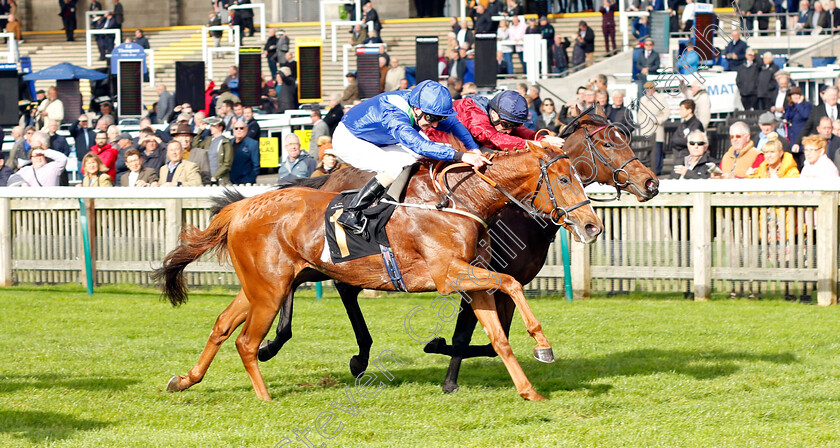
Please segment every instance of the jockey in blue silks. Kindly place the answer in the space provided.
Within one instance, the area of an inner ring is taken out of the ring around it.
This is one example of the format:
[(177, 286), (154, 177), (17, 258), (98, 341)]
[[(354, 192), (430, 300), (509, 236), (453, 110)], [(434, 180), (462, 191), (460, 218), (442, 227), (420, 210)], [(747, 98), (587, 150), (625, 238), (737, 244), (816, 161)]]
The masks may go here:
[[(373, 178), (355, 195), (337, 220), (346, 229), (356, 233), (363, 232), (366, 222), (361, 212), (378, 199), (403, 169), (422, 157), (445, 161), (461, 161), (478, 168), (491, 161), (483, 157), (469, 132), (457, 118), (448, 118), (456, 115), (448, 89), (435, 81), (427, 80), (420, 83), (412, 90), (387, 92), (366, 100), (350, 109), (344, 116), (333, 134), (333, 148), (339, 158), (361, 170), (375, 171), (377, 175)], [(435, 128), (452, 134), (463, 142), (468, 152), (457, 151), (449, 145), (430, 141), (422, 131)]]

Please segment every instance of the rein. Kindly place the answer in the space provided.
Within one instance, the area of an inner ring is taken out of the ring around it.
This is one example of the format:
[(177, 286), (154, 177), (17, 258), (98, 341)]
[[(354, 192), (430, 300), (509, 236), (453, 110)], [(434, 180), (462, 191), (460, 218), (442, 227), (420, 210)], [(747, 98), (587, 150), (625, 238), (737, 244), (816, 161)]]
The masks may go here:
[[(591, 157), (593, 171), (594, 169), (593, 178), (598, 178), (598, 168), (595, 159), (597, 159), (612, 172), (612, 176), (616, 193), (614, 197), (602, 199), (596, 198), (590, 198), (591, 200), (599, 202), (608, 202), (621, 199), (621, 188), (630, 185), (630, 178), (629, 173), (625, 169), (627, 165), (633, 161), (641, 161), (635, 155), (624, 162), (616, 169), (605, 156), (601, 152), (597, 150), (592, 138), (601, 131), (607, 129), (614, 128), (615, 124), (609, 123), (596, 128), (591, 134), (584, 126), (585, 139), (584, 139)], [(624, 173), (626, 179), (623, 183), (619, 179), (619, 173)], [(574, 125), (579, 125), (575, 120)]]
[[(565, 217), (571, 212), (579, 208), (590, 204), (589, 198), (569, 207), (563, 207), (559, 205), (550, 183), (548, 168), (554, 163), (560, 160), (569, 158), (568, 154), (561, 154), (552, 158), (547, 162), (541, 158), (538, 159), (540, 166), (540, 173), (535, 193), (539, 192), (544, 185), (552, 205), (552, 210), (549, 214), (538, 210), (533, 206), (533, 197), (530, 205), (518, 200), (509, 192), (492, 179), (474, 168), (472, 173), (499, 191), (511, 202), (533, 217), (538, 217), (549, 220), (558, 226), (566, 223)], [(436, 208), (443, 211), (450, 198), (456, 201), (469, 211), (471, 215), (478, 216), (476, 212), (472, 210), (455, 194), (454, 190), (449, 184), (445, 174), (452, 169), (472, 166), (466, 163), (461, 162), (448, 165), (436, 174), (432, 174), (436, 190), (441, 191), (445, 189), (446, 193)], [(488, 157), (491, 159), (496, 154), (492, 154)], [(435, 168), (435, 172), (440, 166), (439, 163)], [(438, 189), (438, 184), (442, 185), (442, 188)], [(485, 226), (484, 221), (480, 220)]]

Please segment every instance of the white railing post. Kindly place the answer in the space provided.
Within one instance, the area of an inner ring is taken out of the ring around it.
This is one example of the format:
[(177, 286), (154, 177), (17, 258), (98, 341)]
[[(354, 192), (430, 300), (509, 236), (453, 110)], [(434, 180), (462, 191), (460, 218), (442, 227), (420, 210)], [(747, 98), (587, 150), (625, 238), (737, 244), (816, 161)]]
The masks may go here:
[(202, 45), (202, 58), (206, 65), (207, 64), (208, 56), (208, 43), (207, 41), (208, 27), (204, 25), (201, 29)]
[(11, 202), (11, 198), (0, 198), (0, 286), (10, 286), (12, 282), (12, 243)]
[(155, 87), (156, 70), (155, 67), (155, 56), (154, 58), (155, 50), (153, 49), (145, 49), (144, 51), (147, 56), (146, 62), (149, 73), (150, 86)]
[(92, 66), (91, 42), (91, 33), (89, 28), (88, 28), (85, 33), (86, 49), (87, 65), (88, 67)]
[(331, 24), (331, 54), (332, 62), (337, 62), (337, 24), (334, 20)]
[(837, 303), (837, 294), (836, 287), (838, 279), (838, 196), (838, 192), (820, 192), (820, 196), (816, 222), (816, 238), (817, 252), (816, 256), (818, 277), (817, 282), (817, 301), (819, 305), (824, 306), (832, 305)]
[(167, 253), (178, 247), (180, 232), (183, 226), (183, 203), (182, 199), (166, 199), (165, 204), (165, 250)]
[[(574, 297), (580, 299), (589, 299), (591, 295), (591, 278), (592, 280), (590, 246), (579, 242), (570, 237), (569, 240), (570, 245), (571, 275), (571, 279)], [(568, 231), (562, 228), (558, 231)]]
[(354, 46), (348, 44), (344, 44), (342, 48), (342, 74), (341, 74), (343, 82), (343, 86), (346, 87), (350, 84), (349, 83), (345, 75), (349, 72), (348, 50)]
[(542, 79), (547, 79), (549, 72), (548, 60), (549, 61), (547, 50), (547, 41), (544, 39), (540, 39), (540, 53), (542, 60), (540, 66), (541, 67)]
[(689, 237), (691, 242), (693, 258), (694, 288), (694, 301), (700, 301), (710, 300), (712, 288), (711, 271), (712, 265), (711, 242), (711, 193), (693, 193), (693, 206), (690, 219), (691, 231)]

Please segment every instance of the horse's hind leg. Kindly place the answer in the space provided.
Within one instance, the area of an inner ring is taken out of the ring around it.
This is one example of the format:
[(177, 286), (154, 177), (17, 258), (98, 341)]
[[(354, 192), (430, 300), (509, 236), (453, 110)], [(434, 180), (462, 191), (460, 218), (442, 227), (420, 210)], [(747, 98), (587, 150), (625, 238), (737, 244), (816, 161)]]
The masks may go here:
[(526, 400), (545, 400), (547, 399), (535, 391), (514, 355), (501, 324), (496, 310), (494, 298), (483, 291), (470, 293), (472, 300), (471, 304), (476, 316), (484, 328), (494, 348), (504, 363), (516, 387), (518, 393)]
[(450, 364), (442, 388), (445, 393), (451, 393), (458, 389), (457, 381), (461, 364), (463, 359), (481, 356), (492, 357), (497, 356), (491, 345), (473, 346), (469, 345), (476, 325), (478, 321), (468, 302), (462, 298), (461, 305), (452, 339), (452, 345), (448, 346), (443, 338), (437, 338), (429, 342), (424, 349), (427, 353), (436, 353), (451, 356)]
[(276, 330), (276, 338), (273, 340), (264, 340), (260, 345), (258, 353), (258, 358), (260, 362), (265, 362), (273, 358), (283, 346), (287, 342), (292, 338), (292, 323), (293, 307), (294, 291), (292, 291), (286, 299), (282, 307)]
[(271, 399), (258, 365), (257, 354), (261, 342), (268, 332), (281, 305), (289, 292), (291, 281), (281, 275), (264, 280), (268, 282), (257, 286), (246, 285), (243, 280), (243, 289), (249, 292), (247, 294), (250, 301), (250, 310), (247, 315), (243, 328), (236, 341), (237, 348), (255, 392), (260, 399), (270, 401)]
[(355, 377), (362, 373), (367, 369), (369, 360), (370, 350), (373, 341), (358, 302), (358, 295), (362, 289), (358, 287), (341, 282), (336, 282), (335, 286), (340, 294), (341, 298), (349, 319), (350, 319), (359, 349), (359, 353), (351, 358), (349, 366), (352, 375)]
[(182, 391), (201, 381), (220, 347), (231, 334), (246, 318), (251, 305), (241, 289), (232, 302), (218, 317), (205, 347), (201, 354), (198, 362), (189, 372), (186, 376), (173, 376), (167, 386), (167, 390), (171, 392)]

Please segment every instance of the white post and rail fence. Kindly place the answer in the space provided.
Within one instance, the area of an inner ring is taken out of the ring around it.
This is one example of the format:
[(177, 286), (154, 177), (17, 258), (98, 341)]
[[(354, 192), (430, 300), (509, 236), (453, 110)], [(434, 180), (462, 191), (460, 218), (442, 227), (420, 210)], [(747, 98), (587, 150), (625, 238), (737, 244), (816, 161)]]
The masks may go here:
[[(821, 306), (837, 303), (840, 232), (838, 225), (840, 179), (827, 181), (796, 179), (717, 181), (662, 181), (659, 196), (643, 204), (625, 194), (620, 201), (592, 203), (605, 225), (605, 231), (593, 245), (571, 244), (571, 278), (575, 298), (587, 298), (592, 292), (691, 293), (696, 300), (706, 300), (714, 293), (744, 295), (799, 294), (811, 295)], [(150, 284), (148, 274), (176, 244), (182, 225), (208, 226), (210, 198), (221, 193), (219, 187), (149, 188), (54, 188), (0, 188), (0, 286), (16, 283), (83, 283), (85, 279), (85, 252), (83, 248), (79, 198), (86, 198), (95, 283), (121, 283)], [(186, 269), (190, 285), (234, 285), (238, 282), (230, 266), (220, 265), (207, 255)], [(559, 241), (550, 248), (547, 261), (540, 274), (525, 288), (531, 291), (560, 293), (564, 288), (564, 272)], [(266, 191), (266, 187), (244, 187), (240, 190), (248, 197)], [(586, 189), (592, 195), (609, 194), (603, 186)]]

